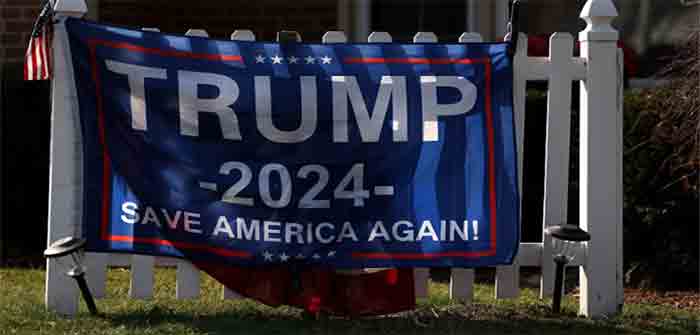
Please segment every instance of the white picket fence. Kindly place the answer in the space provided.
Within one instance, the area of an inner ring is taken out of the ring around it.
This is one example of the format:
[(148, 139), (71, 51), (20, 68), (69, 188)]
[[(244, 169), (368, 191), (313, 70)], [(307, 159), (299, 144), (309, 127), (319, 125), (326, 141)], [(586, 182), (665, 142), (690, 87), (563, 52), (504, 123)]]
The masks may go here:
[[(591, 241), (583, 245), (571, 266), (580, 266), (580, 314), (593, 317), (610, 315), (620, 311), (623, 301), (622, 278), (622, 159), (622, 55), (617, 47), (618, 33), (610, 24), (618, 13), (611, 0), (589, 0), (580, 15), (589, 25), (579, 34), (581, 57), (573, 57), (573, 37), (567, 33), (555, 33), (550, 37), (550, 57), (527, 57), (527, 36), (520, 35), (515, 59), (514, 98), (519, 181), (522, 190), (524, 118), (527, 80), (549, 81), (547, 117), (544, 214), (543, 227), (567, 222), (567, 191), (569, 176), (569, 151), (571, 108), (571, 90), (573, 82), (580, 82), (580, 164), (579, 171), (580, 225), (592, 235)], [(60, 21), (56, 26), (53, 52), (55, 64), (52, 95), (51, 158), (48, 241), (80, 233), (82, 182), (81, 144), (76, 95), (65, 28)], [(96, 297), (105, 297), (107, 265), (130, 266), (131, 280), (130, 298), (145, 299), (153, 296), (154, 266), (158, 263), (168, 263), (177, 266), (176, 298), (181, 299), (198, 297), (200, 289), (200, 272), (187, 261), (167, 259), (157, 261), (153, 256), (89, 254), (87, 260), (89, 286)], [(519, 294), (519, 267), (524, 266), (541, 267), (541, 297), (551, 296), (553, 288), (552, 242), (545, 235), (541, 243), (521, 243), (514, 265), (497, 267), (495, 298), (516, 298)], [(77, 313), (78, 297), (76, 286), (55, 261), (47, 261), (46, 286), (46, 307), (66, 315)], [(468, 302), (473, 298), (474, 269), (451, 269), (450, 298)], [(84, 0), (59, 0), (55, 7), (57, 16), (82, 17), (87, 11)], [(428, 296), (428, 269), (415, 269), (416, 297)], [(323, 37), (323, 43), (346, 43), (344, 32), (329, 31)], [(429, 43), (438, 41), (437, 35), (429, 32), (418, 32), (413, 42)], [(387, 32), (372, 32), (367, 42), (392, 42), (392, 37)], [(231, 36), (232, 40), (256, 40), (251, 30), (236, 30)], [(478, 33), (464, 33), (458, 40), (462, 43), (482, 41)], [(208, 36), (205, 30), (189, 29), (187, 36)], [(237, 298), (235, 292), (222, 288), (222, 298)], [(538, 109), (527, 113), (545, 113)]]

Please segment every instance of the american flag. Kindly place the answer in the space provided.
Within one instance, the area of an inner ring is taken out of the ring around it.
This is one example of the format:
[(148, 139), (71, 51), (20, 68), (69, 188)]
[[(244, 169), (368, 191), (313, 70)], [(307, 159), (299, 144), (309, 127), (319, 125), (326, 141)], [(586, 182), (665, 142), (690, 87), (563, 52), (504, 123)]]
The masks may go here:
[(46, 80), (50, 78), (51, 72), (51, 47), (53, 31), (51, 21), (51, 10), (50, 5), (44, 7), (34, 27), (25, 56), (24, 77), (25, 80)]

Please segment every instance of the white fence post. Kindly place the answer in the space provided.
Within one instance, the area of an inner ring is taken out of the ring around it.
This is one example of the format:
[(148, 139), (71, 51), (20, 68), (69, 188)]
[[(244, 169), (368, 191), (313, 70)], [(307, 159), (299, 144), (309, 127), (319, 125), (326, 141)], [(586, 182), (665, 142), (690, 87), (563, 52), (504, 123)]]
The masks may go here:
[[(450, 299), (459, 301), (467, 304), (473, 300), (474, 292), (473, 288), (474, 280), (474, 269), (456, 268), (452, 268), (450, 273), (449, 294)], [(459, 38), (459, 43), (473, 43), (482, 42), (482, 37), (480, 34), (471, 32), (464, 32)]]
[(103, 253), (86, 253), (85, 263), (86, 271), (86, 280), (89, 288), (94, 298), (104, 298), (106, 295), (107, 269), (107, 263), (109, 254)]
[[(200, 293), (200, 270), (187, 260), (183, 259), (178, 261), (176, 275), (176, 299), (190, 299), (198, 297)], [(186, 36), (209, 37), (208, 33), (202, 29), (190, 29), (185, 34)]]
[(567, 33), (554, 33), (550, 39), (549, 60), (550, 64), (547, 109), (544, 193), (543, 226), (543, 247), (542, 252), (540, 294), (542, 298), (552, 295), (553, 289), (554, 274), (551, 239), (544, 231), (547, 226), (567, 223), (567, 208), (569, 177), (569, 162), (571, 111), (571, 104), (573, 37)]
[(176, 299), (190, 299), (197, 298), (200, 293), (200, 270), (187, 260), (179, 260), (177, 264), (176, 277)]
[[(424, 298), (428, 296), (428, 280), (430, 275), (429, 268), (414, 268), (414, 280), (415, 294), (416, 298)], [(434, 33), (430, 32), (418, 32), (414, 35), (413, 42), (416, 43), (438, 43), (438, 38)]]
[[(80, 233), (82, 194), (80, 179), (82, 171), (80, 135), (77, 108), (78, 104), (67, 35), (63, 21), (67, 17), (82, 17), (88, 11), (84, 0), (54, 0), (57, 22), (54, 26), (53, 53), (52, 109), (51, 124), (49, 205), (48, 214), (48, 243), (67, 236), (74, 236)], [(66, 276), (66, 269), (53, 260), (47, 260), (45, 295), (45, 303), (48, 309), (64, 315), (75, 315), (78, 310), (77, 288), (72, 279)]]
[[(131, 255), (130, 260), (131, 264), (130, 269), (130, 280), (129, 297), (137, 299), (148, 299), (153, 297), (154, 287), (154, 269), (155, 259), (153, 256), (139, 255)], [(161, 31), (157, 28), (153, 28), (143, 27), (142, 31), (157, 32)]]
[(148, 299), (153, 297), (154, 279), (154, 268), (155, 258), (151, 256), (137, 255), (132, 255), (130, 259), (131, 263), (130, 270), (130, 280), (129, 297), (137, 299)]
[[(250, 30), (236, 30), (231, 34), (230, 39), (236, 41), (255, 41), (256, 39), (255, 34)], [(239, 299), (243, 297), (236, 292), (222, 285), (222, 299)]]
[[(523, 172), (523, 156), (524, 134), (525, 116), (526, 86), (528, 70), (528, 41), (525, 33), (518, 36), (510, 36), (518, 39), (517, 48), (514, 58), (514, 76), (513, 80), (514, 112), (514, 121), (515, 125), (517, 157), (518, 183), (518, 188), (521, 194), (519, 201), (522, 208)], [(517, 298), (519, 295), (519, 268), (518, 259), (516, 258), (510, 266), (497, 266), (496, 271), (495, 297), (499, 299), (506, 298)], [(522, 222), (522, 209), (521, 207), (519, 216)], [(517, 223), (521, 226), (521, 222)]]
[(620, 298), (623, 293), (621, 283), (621, 264), (619, 255), (622, 251), (621, 237), (622, 211), (621, 175), (622, 159), (622, 128), (618, 98), (618, 60), (617, 47), (618, 33), (610, 24), (618, 14), (612, 0), (588, 0), (580, 15), (587, 23), (586, 29), (578, 34), (581, 45), (581, 57), (588, 61), (586, 80), (582, 82), (580, 96), (580, 225), (591, 234), (591, 240), (587, 245), (587, 260), (581, 271), (581, 294), (580, 313), (593, 317), (613, 314), (621, 310)]

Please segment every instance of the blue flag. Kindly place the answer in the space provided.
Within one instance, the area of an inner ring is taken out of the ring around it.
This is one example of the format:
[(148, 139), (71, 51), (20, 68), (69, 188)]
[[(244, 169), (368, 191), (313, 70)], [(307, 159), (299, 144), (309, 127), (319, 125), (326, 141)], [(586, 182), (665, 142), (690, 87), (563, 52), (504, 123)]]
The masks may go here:
[(66, 22), (79, 104), (83, 152), (83, 230), (90, 251), (172, 256), (231, 265), (314, 264), (343, 268), (433, 266), (471, 267), (512, 263), (519, 244), (519, 208), (513, 122), (512, 63), (505, 43), (431, 44), (423, 43), (331, 44), (243, 42), (171, 35), (108, 26), (70, 18)]

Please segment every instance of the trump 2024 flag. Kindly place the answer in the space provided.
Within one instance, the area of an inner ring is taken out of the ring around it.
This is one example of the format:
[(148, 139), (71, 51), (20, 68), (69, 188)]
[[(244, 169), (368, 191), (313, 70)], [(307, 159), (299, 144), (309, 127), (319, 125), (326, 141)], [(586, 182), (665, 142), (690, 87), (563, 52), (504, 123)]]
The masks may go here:
[(79, 101), (83, 149), (83, 230), (90, 251), (172, 256), (231, 265), (252, 266), (271, 264), (325, 265), (340, 268), (434, 266), (472, 267), (512, 263), (519, 243), (518, 198), (512, 98), (512, 62), (505, 43), (433, 44), (331, 44), (246, 42), (179, 36), (107, 26), (70, 18), (66, 22)]

